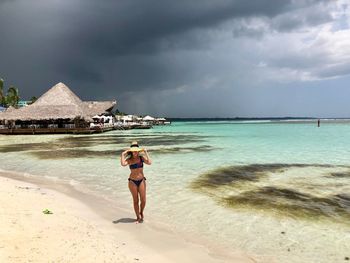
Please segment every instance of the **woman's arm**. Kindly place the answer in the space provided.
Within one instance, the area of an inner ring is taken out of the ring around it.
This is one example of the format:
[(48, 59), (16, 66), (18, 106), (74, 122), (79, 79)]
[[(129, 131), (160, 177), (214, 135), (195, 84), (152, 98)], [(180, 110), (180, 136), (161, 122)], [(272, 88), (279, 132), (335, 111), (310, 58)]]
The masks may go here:
[(127, 166), (128, 165), (128, 161), (125, 159), (128, 151), (126, 150), (127, 151), (123, 151), (121, 154), (121, 159), (120, 159), (122, 167), (123, 166)]
[[(144, 163), (148, 164), (149, 165), (153, 164), (152, 163), (152, 161), (146, 149), (143, 149), (143, 151), (145, 154), (143, 158), (144, 159)], [(145, 157), (147, 158), (144, 158)]]

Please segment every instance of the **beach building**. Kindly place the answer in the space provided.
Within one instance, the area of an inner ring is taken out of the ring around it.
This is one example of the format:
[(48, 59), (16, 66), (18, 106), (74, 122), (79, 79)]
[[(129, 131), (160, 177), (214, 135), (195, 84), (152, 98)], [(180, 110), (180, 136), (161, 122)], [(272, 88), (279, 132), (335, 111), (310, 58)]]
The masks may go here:
[(167, 125), (171, 124), (171, 122), (166, 120), (165, 118), (161, 117), (159, 118), (155, 118), (154, 125)]
[(63, 83), (58, 83), (41, 96), (38, 100), (28, 106), (17, 109), (11, 107), (5, 111), (0, 113), (0, 134), (33, 134), (56, 133), (91, 133), (107, 131), (113, 129), (113, 125), (104, 125), (105, 120), (102, 125), (94, 127), (90, 127), (90, 123), (94, 123), (93, 117), (98, 116), (108, 117), (108, 124), (114, 117), (114, 110), (116, 105), (116, 101), (83, 101), (76, 95)]
[(24, 107), (28, 106), (31, 102), (32, 101), (28, 101), (20, 100), (19, 102), (18, 100), (17, 107), (21, 108), (19, 107)]
[(116, 115), (116, 119), (117, 121), (115, 124), (116, 129), (125, 129), (123, 130), (130, 129), (147, 129), (152, 128), (152, 125), (146, 122), (144, 122), (142, 117), (135, 115)]
[(105, 128), (114, 128), (114, 126), (116, 122), (114, 121), (116, 120), (114, 116), (106, 114), (107, 115), (96, 115), (92, 117), (93, 121), (93, 122), (90, 123), (90, 128), (94, 128), (98, 127)]
[(117, 125), (119, 129), (147, 129), (152, 128), (152, 125), (147, 124), (142, 121), (142, 117), (140, 117), (136, 115), (122, 115), (124, 116), (117, 115), (116, 117), (117, 121)]
[(137, 118), (137, 116), (131, 115), (124, 115), (126, 116), (121, 116), (120, 120), (121, 118), (121, 120), (124, 124), (128, 124), (129, 122), (129, 124), (135, 122)]
[(143, 120), (142, 118), (143, 122), (149, 123), (147, 124), (153, 125), (155, 121), (155, 118), (148, 115), (144, 117), (143, 116)]

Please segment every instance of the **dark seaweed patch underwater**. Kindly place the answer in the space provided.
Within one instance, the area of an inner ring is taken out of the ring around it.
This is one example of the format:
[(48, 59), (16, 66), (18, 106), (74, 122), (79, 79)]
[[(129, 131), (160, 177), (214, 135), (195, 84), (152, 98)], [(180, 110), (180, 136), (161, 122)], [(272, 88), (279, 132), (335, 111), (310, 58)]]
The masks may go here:
[[(222, 205), (236, 210), (243, 209), (253, 210), (271, 214), (275, 216), (283, 216), (293, 218), (300, 218), (308, 220), (320, 220), (324, 219), (349, 224), (350, 220), (350, 197), (349, 193), (337, 193), (325, 195), (321, 197), (317, 194), (302, 192), (302, 189), (297, 189), (290, 181), (290, 187), (283, 186), (269, 185), (266, 179), (276, 173), (281, 173), (289, 169), (313, 167), (322, 168), (334, 168), (338, 166), (312, 164), (254, 164), (250, 165), (244, 165), (232, 166), (216, 169), (203, 174), (192, 182), (190, 186), (193, 190), (207, 194)], [(324, 177), (347, 177), (350, 171), (349, 167), (345, 167), (349, 170), (343, 173), (335, 172), (330, 172)], [(305, 178), (305, 184), (307, 185), (307, 178)], [(326, 182), (324, 187), (327, 187)], [(234, 191), (226, 190), (230, 189)]]
[[(123, 150), (120, 147), (115, 150), (91, 150), (84, 148), (66, 149), (44, 150), (36, 151), (30, 151), (29, 153), (40, 159), (58, 159), (81, 158), (118, 158)], [(205, 152), (213, 150), (215, 148), (205, 145), (201, 146), (193, 147), (176, 147), (155, 149), (149, 150), (150, 154), (175, 154), (193, 152)]]
[(178, 145), (197, 142), (202, 142), (207, 137), (195, 135), (171, 135), (162, 134), (155, 136), (147, 136), (143, 135), (137, 136), (138, 135), (130, 136), (121, 135), (97, 136), (71, 136), (60, 138), (49, 142), (35, 143), (17, 143), (6, 145), (0, 146), (0, 153), (13, 152), (19, 152), (39, 150), (46, 150), (67, 149), (87, 147), (92, 147), (102, 145), (109, 145), (111, 146), (116, 145), (124, 148), (128, 147), (132, 140), (138, 140), (140, 145), (145, 146), (155, 146)]
[[(17, 143), (0, 146), (0, 153), (19, 152), (24, 152), (43, 160), (52, 159), (87, 158), (114, 158), (120, 154), (129, 145), (132, 140), (137, 140), (141, 146), (147, 147), (151, 147), (150, 153), (155, 154), (173, 154), (197, 152), (207, 152), (217, 149), (209, 145), (200, 145), (193, 147), (186, 146), (186, 144), (193, 143), (204, 142), (206, 137), (204, 136), (188, 134), (176, 135), (172, 135), (160, 133), (156, 133), (151, 135), (143, 134), (122, 134), (102, 135), (80, 136), (68, 136), (47, 142), (37, 143)], [(100, 150), (92, 148), (102, 146), (109, 148)]]

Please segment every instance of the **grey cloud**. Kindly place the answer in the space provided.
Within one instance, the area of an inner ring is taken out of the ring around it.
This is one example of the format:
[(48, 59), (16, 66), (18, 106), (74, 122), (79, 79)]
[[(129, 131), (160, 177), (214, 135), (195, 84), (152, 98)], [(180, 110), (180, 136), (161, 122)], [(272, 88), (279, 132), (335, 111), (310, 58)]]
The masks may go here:
[(18, 0), (1, 0), (0, 2), (0, 6), (4, 4), (11, 3), (12, 1), (12, 3)]
[[(182, 34), (190, 30), (211, 28), (216, 26), (223, 22), (237, 17), (263, 15), (268, 16), (273, 16), (290, 7), (292, 10), (294, 6), (287, 1), (259, 1), (255, 3), (244, 1), (232, 1), (223, 0), (219, 1), (203, 1), (199, 4), (191, 1), (149, 1), (109, 2), (102, 11), (98, 8), (99, 4), (89, 3), (95, 9), (91, 9), (89, 15), (74, 17), (73, 28), (70, 32), (68, 39), (74, 39), (79, 35), (75, 42), (90, 51), (97, 52), (102, 55), (117, 55), (129, 53), (153, 53), (157, 51), (159, 40), (176, 35)], [(87, 5), (85, 0), (81, 6)], [(98, 10), (93, 13), (91, 10)], [(73, 19), (68, 16), (68, 20)]]
[(279, 32), (289, 32), (312, 26), (316, 26), (333, 20), (333, 19), (330, 13), (329, 2), (325, 1), (325, 2), (319, 1), (321, 2), (313, 3), (311, 6), (304, 3), (304, 5), (297, 6), (293, 9), (286, 9), (275, 16), (267, 16), (265, 13), (258, 16), (249, 17), (243, 17), (235, 20), (232, 24), (232, 30), (234, 37), (245, 37), (260, 38), (267, 34)]
[(310, 80), (315, 79), (324, 79), (341, 77), (350, 75), (350, 63), (347, 57), (338, 55), (331, 50), (329, 48), (330, 43), (325, 40), (321, 41), (318, 41), (312, 45), (305, 45), (296, 49), (292, 47), (288, 50), (288, 43), (285, 44), (285, 49), (289, 51), (284, 53), (284, 49), (280, 49), (279, 52), (273, 52), (265, 56), (265, 64), (272, 69), (285, 69), (296, 72), (302, 75), (307, 75)]
[[(264, 56), (252, 51), (252, 55), (240, 54), (243, 47), (234, 42), (242, 36), (250, 37), (263, 36), (273, 31), (288, 31), (306, 26), (316, 25), (329, 19), (323, 3), (329, 1), (296, 1), (264, 0), (256, 1), (234, 0), (173, 1), (109, 0), (104, 1), (78, 0), (47, 1), (43, 0), (8, 0), (0, 7), (0, 30), (2, 37), (0, 44), (1, 60), (7, 63), (0, 63), (0, 76), (19, 87), (23, 97), (38, 96), (49, 87), (57, 82), (62, 81), (74, 89), (76, 93), (84, 99), (121, 98), (125, 101), (132, 101), (131, 96), (176, 89), (183, 86), (191, 87), (191, 92), (176, 95), (180, 100), (189, 95), (184, 101), (189, 105), (196, 94), (202, 94), (204, 85), (202, 79), (214, 77), (225, 79), (218, 83), (224, 87), (238, 86), (247, 87), (236, 80), (242, 78), (251, 79), (251, 68), (243, 64)], [(307, 67), (313, 67), (317, 60), (295, 57), (294, 61), (281, 57), (276, 57), (267, 62), (273, 65), (300, 67), (311, 64)], [(202, 101), (208, 102), (213, 94), (206, 90), (207, 97)], [(315, 14), (306, 13), (314, 7), (318, 10)], [(125, 103), (125, 111), (131, 110), (129, 104)], [(146, 104), (139, 109), (152, 108)], [(298, 19), (308, 14), (304, 20)], [(256, 26), (257, 19), (262, 23)], [(167, 96), (163, 94), (162, 99), (166, 100)]]
[(320, 3), (314, 5), (310, 7), (310, 6), (291, 12), (286, 13), (278, 16), (272, 20), (271, 27), (275, 30), (282, 32), (295, 30), (303, 27), (310, 26), (316, 26), (333, 20), (332, 16), (331, 16), (329, 7), (329, 3), (320, 2)]
[(329, 66), (325, 66), (317, 69), (313, 72), (315, 76), (321, 79), (326, 78), (334, 78), (336, 77), (350, 75), (350, 63), (343, 63), (334, 65)]
[(83, 82), (98, 83), (102, 81), (102, 74), (97, 70), (90, 66), (81, 65), (73, 64), (69, 65), (69, 64), (64, 67), (61, 68), (61, 72), (65, 75), (75, 77), (73, 78), (79, 79)]
[(255, 38), (260, 38), (271, 31), (270, 23), (268, 18), (263, 17), (259, 17), (261, 18), (254, 18), (256, 19), (248, 18), (241, 19), (234, 21), (236, 22), (232, 24), (232, 29), (233, 37), (236, 38), (242, 37)]
[[(118, 74), (120, 78), (120, 84), (129, 83), (130, 88), (141, 89), (154, 86), (154, 84), (147, 85), (148, 80), (156, 80), (166, 88), (163, 81), (159, 82), (159, 76), (150, 78), (151, 74), (172, 77), (167, 72), (173, 69), (183, 71), (181, 63), (168, 60), (160, 52), (175, 52), (180, 49), (194, 50), (200, 48), (210, 48), (210, 43), (214, 41), (208, 33), (202, 32), (209, 28), (214, 28), (221, 23), (237, 18), (258, 16), (273, 17), (288, 10), (293, 10), (309, 4), (315, 4), (311, 2), (296, 5), (291, 1), (261, 1), (254, 3), (243, 1), (227, 1), (223, 0), (214, 2), (202, 1), (200, 5), (194, 2), (185, 1), (181, 2), (168, 1), (158, 2), (143, 2), (139, 1), (119, 2), (110, 1), (102, 8), (97, 3), (90, 3), (90, 12), (85, 15), (79, 16), (72, 21), (73, 27), (67, 30), (68, 34), (62, 38), (67, 41), (62, 44), (64, 50), (69, 50), (72, 45), (82, 53), (93, 58), (96, 64), (101, 64), (102, 68), (107, 65), (103, 60), (114, 58), (114, 62), (123, 61), (126, 56), (128, 60), (126, 64), (114, 63), (117, 70), (124, 72), (124, 74)], [(63, 62), (58, 64), (58, 68), (64, 63), (76, 64), (75, 60), (62, 56)], [(130, 73), (136, 73), (140, 80), (129, 77)], [(142, 68), (142, 64), (148, 66), (136, 72), (132, 69)], [(135, 88), (135, 81), (140, 83)], [(165, 58), (161, 63), (159, 58)], [(79, 65), (85, 62), (79, 60)], [(83, 77), (80, 73), (77, 78)], [(197, 40), (194, 36), (200, 36)], [(157, 56), (156, 60), (151, 56)], [(150, 72), (152, 68), (156, 71)], [(82, 6), (87, 4), (82, 2)], [(68, 22), (71, 17), (67, 17)], [(130, 64), (135, 65), (130, 68)]]
[(319, 67), (320, 65), (324, 65), (328, 64), (331, 60), (331, 55), (323, 51), (317, 50), (313, 50), (307, 49), (309, 50), (300, 50), (298, 51), (294, 50), (290, 50), (290, 52), (284, 54), (279, 56), (273, 56), (268, 59), (270, 67), (271, 66), (278, 68), (303, 69), (313, 69)]

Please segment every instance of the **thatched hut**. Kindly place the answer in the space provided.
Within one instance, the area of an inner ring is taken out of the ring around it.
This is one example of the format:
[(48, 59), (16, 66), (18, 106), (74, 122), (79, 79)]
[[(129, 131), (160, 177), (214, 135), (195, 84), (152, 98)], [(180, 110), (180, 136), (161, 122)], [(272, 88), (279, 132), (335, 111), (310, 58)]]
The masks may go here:
[(105, 115), (111, 114), (116, 105), (116, 101), (83, 101), (77, 96), (63, 83), (58, 83), (41, 96), (36, 102), (28, 106), (17, 109), (10, 109), (0, 113), (0, 120), (5, 128), (0, 129), (0, 133), (9, 133), (14, 134), (25, 133), (53, 133), (70, 132), (79, 133), (96, 131), (90, 129), (90, 122), (93, 122), (92, 117), (96, 115), (107, 114)]

